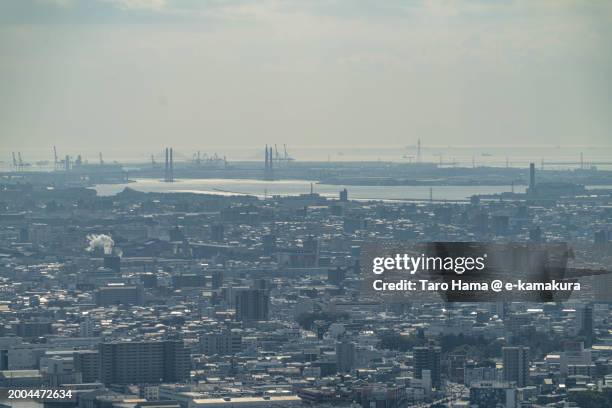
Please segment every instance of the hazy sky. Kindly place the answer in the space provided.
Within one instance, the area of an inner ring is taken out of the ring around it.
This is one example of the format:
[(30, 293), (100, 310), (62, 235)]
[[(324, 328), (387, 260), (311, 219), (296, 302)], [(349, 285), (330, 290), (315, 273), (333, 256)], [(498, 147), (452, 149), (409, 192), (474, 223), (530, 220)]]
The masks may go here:
[(58, 146), (101, 148), (106, 146), (151, 149), (166, 145), (202, 148), (209, 146), (254, 146), (266, 143), (286, 143), (290, 145), (408, 145), (420, 137), (427, 145), (612, 144), (612, 1), (574, 0), (343, 1), (97, 0), (9, 0), (0, 2), (0, 149)]

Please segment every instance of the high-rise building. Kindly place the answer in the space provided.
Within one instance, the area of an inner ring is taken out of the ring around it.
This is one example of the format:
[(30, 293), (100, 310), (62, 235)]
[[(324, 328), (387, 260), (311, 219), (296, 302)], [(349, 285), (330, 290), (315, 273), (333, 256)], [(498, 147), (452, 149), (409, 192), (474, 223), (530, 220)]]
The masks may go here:
[(223, 242), (224, 240), (224, 225), (219, 223), (215, 223), (210, 225), (210, 237), (212, 241), (219, 242)]
[(223, 283), (223, 270), (217, 269), (218, 270), (214, 270), (210, 271), (210, 273), (206, 275), (207, 277), (208, 282), (210, 282), (210, 285), (209, 285), (211, 289), (217, 289), (221, 287)]
[(95, 326), (94, 321), (88, 316), (87, 315), (79, 324), (79, 335), (82, 337), (92, 337), (94, 336), (94, 332)]
[(80, 374), (82, 383), (92, 383), (97, 381), (100, 377), (100, 365), (99, 352), (96, 350), (77, 350), (73, 352), (73, 364), (75, 373)]
[(578, 335), (584, 338), (584, 346), (588, 348), (592, 346), (594, 338), (593, 323), (593, 309), (592, 305), (584, 304), (577, 308), (576, 313), (576, 317), (577, 329)]
[(119, 304), (126, 305), (141, 305), (144, 301), (144, 295), (142, 286), (138, 285), (132, 285), (114, 284), (95, 289), (94, 298), (97, 306), (110, 306)]
[(415, 378), (422, 379), (423, 377), (423, 370), (429, 370), (431, 374), (432, 387), (439, 389), (441, 385), (441, 371), (440, 367), (441, 363), (441, 348), (437, 346), (428, 345), (430, 346), (415, 347), (413, 351), (414, 355), (414, 374)]
[(535, 169), (535, 165), (534, 163), (530, 163), (530, 169), (529, 186), (527, 190), (527, 195), (531, 196), (535, 196), (537, 194), (536, 187)]
[(518, 346), (516, 347), (503, 347), (503, 365), (504, 381), (515, 382), (517, 387), (523, 387), (528, 384), (529, 372), (529, 347)]
[(206, 355), (232, 355), (238, 353), (242, 350), (242, 335), (238, 332), (230, 330), (225, 330), (225, 331), (202, 333), (199, 337), (199, 341), (201, 352)]
[(340, 191), (339, 196), (339, 200), (342, 202), (347, 202), (348, 200), (348, 192), (346, 188), (344, 188), (344, 189)]
[(267, 290), (257, 289), (252, 289), (245, 288), (236, 291), (235, 299), (236, 315), (236, 320), (241, 321), (255, 321), (268, 320), (269, 310), (269, 295)]
[(99, 344), (100, 368), (100, 380), (105, 384), (155, 384), (165, 382), (180, 382), (185, 380), (189, 377), (190, 367), (190, 353), (181, 340), (166, 340), (164, 341), (126, 341), (106, 342)]
[(527, 313), (514, 313), (506, 316), (504, 320), (505, 331), (505, 335), (507, 340), (509, 344), (513, 345), (520, 341), (523, 335), (529, 330), (533, 327), (532, 322), (532, 316)]
[(53, 332), (52, 322), (46, 320), (40, 321), (33, 321), (20, 321), (13, 324), (13, 330), (15, 334), (19, 337), (26, 338), (34, 338), (39, 337), (50, 334)]
[(492, 314), (496, 315), (501, 319), (505, 319), (507, 315), (508, 311), (508, 307), (506, 303), (504, 302), (497, 302), (491, 304), (491, 308), (490, 309)]
[(318, 239), (314, 238), (313, 236), (309, 236), (308, 238), (303, 241), (303, 254), (304, 258), (305, 266), (311, 267), (315, 267), (319, 265), (319, 243)]
[(338, 372), (351, 372), (355, 365), (356, 349), (355, 344), (345, 339), (344, 339), (336, 344), (336, 352), (337, 366)]
[(466, 355), (461, 353), (453, 353), (448, 356), (447, 362), (448, 378), (453, 382), (457, 383), (464, 384), (465, 380)]
[(563, 377), (570, 373), (572, 367), (589, 367), (593, 363), (591, 349), (584, 349), (584, 342), (564, 342), (564, 351), (560, 353), (560, 373)]

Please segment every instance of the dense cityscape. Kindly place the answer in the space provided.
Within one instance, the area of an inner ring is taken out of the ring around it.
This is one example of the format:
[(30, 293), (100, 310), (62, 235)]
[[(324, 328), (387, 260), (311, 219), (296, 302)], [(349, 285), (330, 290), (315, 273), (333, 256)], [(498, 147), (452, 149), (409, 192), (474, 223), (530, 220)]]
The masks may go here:
[[(313, 191), (297, 195), (256, 197), (250, 195), (141, 192), (129, 187), (114, 196), (99, 196), (91, 186), (109, 176), (102, 163), (81, 171), (80, 186), (67, 176), (77, 165), (37, 174), (16, 170), (4, 174), (0, 187), (0, 388), (5, 389), (70, 389), (71, 398), (37, 400), (48, 407), (269, 407), (326, 406), (377, 408), (426, 407), (600, 407), (612, 405), (612, 315), (605, 297), (612, 283), (606, 273), (584, 278), (601, 296), (543, 303), (502, 301), (492, 302), (411, 301), (390, 302), (362, 290), (363, 270), (361, 248), (368, 243), (398, 240), (403, 242), (462, 241), (547, 243), (568, 242), (574, 247), (576, 266), (596, 270), (609, 266), (612, 255), (612, 196), (609, 190), (588, 190), (582, 185), (559, 181), (539, 182), (535, 175), (554, 178), (555, 174), (528, 169), (516, 170), (528, 185), (527, 192), (468, 198), (460, 202), (350, 199), (351, 186), (339, 188), (337, 197), (324, 197)], [(273, 181), (277, 164), (266, 148), (264, 166), (254, 176)], [(175, 182), (171, 152), (166, 151), (165, 166), (156, 175), (169, 183)], [(579, 169), (565, 173), (584, 178), (598, 170)], [(417, 176), (425, 165), (413, 164)]]
[(612, 43), (612, 1), (488, 0), (0, 0), (0, 408), (612, 408)]

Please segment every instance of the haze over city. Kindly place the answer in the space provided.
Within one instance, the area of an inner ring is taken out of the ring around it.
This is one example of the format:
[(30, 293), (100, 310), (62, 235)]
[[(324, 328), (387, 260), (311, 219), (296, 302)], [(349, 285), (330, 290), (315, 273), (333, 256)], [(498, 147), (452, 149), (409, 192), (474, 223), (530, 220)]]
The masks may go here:
[(612, 2), (567, 0), (416, 0), (412, 1), (322, 0), (6, 0), (0, 4), (0, 407), (55, 408), (612, 408), (612, 256)]
[(414, 144), (419, 137), (429, 146), (509, 145), (610, 145), (612, 54), (607, 51), (612, 40), (612, 3), (606, 2), (457, 1), (375, 2), (316, 1), (210, 2), (158, 0), (71, 1), (22, 1), (0, 3), (0, 148), (5, 151), (61, 146), (72, 149), (158, 150), (169, 143), (186, 149), (213, 146), (260, 146), (271, 141), (296, 146), (402, 146)]

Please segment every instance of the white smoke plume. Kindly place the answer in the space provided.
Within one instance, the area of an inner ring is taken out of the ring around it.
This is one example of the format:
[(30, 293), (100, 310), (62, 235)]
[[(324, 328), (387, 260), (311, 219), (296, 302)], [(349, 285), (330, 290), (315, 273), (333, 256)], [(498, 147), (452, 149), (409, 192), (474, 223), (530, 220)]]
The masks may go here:
[(97, 249), (101, 249), (105, 252), (103, 253), (109, 255), (113, 252), (114, 243), (113, 239), (109, 236), (104, 234), (91, 234), (87, 236), (89, 246), (85, 249), (91, 253)]

